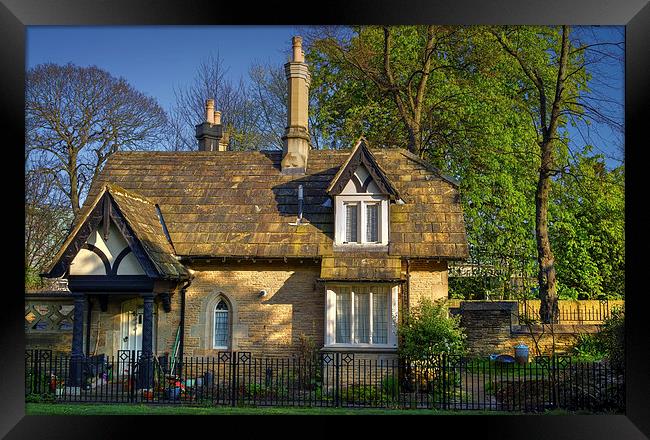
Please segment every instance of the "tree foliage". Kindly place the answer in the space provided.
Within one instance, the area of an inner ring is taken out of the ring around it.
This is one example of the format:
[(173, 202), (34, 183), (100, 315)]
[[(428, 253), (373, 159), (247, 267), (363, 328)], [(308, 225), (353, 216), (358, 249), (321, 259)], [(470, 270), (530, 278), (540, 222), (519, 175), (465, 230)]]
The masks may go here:
[(588, 156), (581, 154), (576, 157), (576, 161), (558, 179), (553, 191), (551, 238), (557, 257), (558, 287), (559, 297), (569, 299), (597, 299), (610, 298), (619, 299), (624, 297), (625, 251), (624, 182), (624, 167), (620, 166), (612, 170), (606, 170), (603, 155)]
[[(561, 27), (528, 26), (470, 27), (421, 26), (378, 27), (374, 26), (314, 28), (307, 33), (307, 57), (313, 69), (312, 91), (317, 97), (317, 106), (312, 108), (325, 144), (333, 148), (349, 147), (362, 132), (374, 147), (407, 146), (444, 173), (459, 179), (470, 251), (470, 261), (505, 268), (504, 280), (514, 276), (527, 275), (535, 258), (542, 275), (540, 283), (547, 285), (547, 273), (556, 266), (579, 264), (573, 255), (560, 250), (561, 256), (571, 261), (555, 262), (549, 250), (558, 236), (554, 231), (541, 232), (551, 219), (540, 221), (540, 216), (551, 215), (540, 199), (549, 199), (559, 175), (571, 165), (575, 155), (569, 150), (568, 125), (592, 120), (616, 122), (616, 117), (606, 114), (606, 101), (590, 94), (588, 66), (598, 62), (592, 55), (593, 47)], [(419, 124), (413, 124), (416, 106), (421, 116)], [(559, 274), (560, 287), (568, 272), (562, 269)], [(620, 279), (621, 265), (610, 271)], [(544, 252), (539, 254), (539, 238), (544, 242)], [(415, 143), (412, 137), (413, 129), (420, 130)]]

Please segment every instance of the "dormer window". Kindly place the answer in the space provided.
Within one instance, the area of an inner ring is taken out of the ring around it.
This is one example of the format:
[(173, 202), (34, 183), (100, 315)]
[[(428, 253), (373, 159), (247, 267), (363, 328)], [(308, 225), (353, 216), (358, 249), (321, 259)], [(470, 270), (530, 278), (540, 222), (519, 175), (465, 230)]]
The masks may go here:
[(399, 200), (399, 194), (379, 165), (362, 138), (357, 144), (346, 161), (341, 167), (328, 188), (327, 193), (333, 198), (334, 204), (335, 226), (335, 246), (342, 246), (352, 249), (356, 246), (375, 247), (383, 249), (388, 245), (389, 227), (389, 204), (391, 200)]
[[(364, 198), (352, 196), (351, 198), (345, 197), (342, 201), (343, 211), (340, 223), (344, 223), (344, 230), (342, 244), (382, 244), (382, 236), (387, 236), (387, 224), (382, 224), (382, 217), (381, 215), (383, 199), (379, 196), (369, 200), (365, 197)], [(356, 198), (360, 200), (353, 200)], [(351, 201), (344, 201), (347, 199)]]
[[(389, 202), (388, 197), (376, 190), (376, 186), (371, 183), (367, 186), (367, 191), (361, 192), (350, 182), (351, 188), (346, 187), (342, 194), (335, 197), (335, 221), (336, 227), (335, 236), (335, 242), (340, 245), (388, 245), (388, 216)], [(355, 179), (357, 174), (369, 178), (368, 173), (362, 168), (355, 173)]]

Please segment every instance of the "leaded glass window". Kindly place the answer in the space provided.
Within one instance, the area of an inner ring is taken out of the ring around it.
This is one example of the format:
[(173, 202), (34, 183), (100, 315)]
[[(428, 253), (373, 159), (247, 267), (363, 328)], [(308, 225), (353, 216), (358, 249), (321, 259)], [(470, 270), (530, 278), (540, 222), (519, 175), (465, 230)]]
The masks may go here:
[(366, 211), (367, 214), (366, 219), (366, 241), (369, 242), (373, 242), (373, 243), (378, 241), (378, 227), (379, 225), (378, 220), (379, 204), (366, 204)]
[(354, 296), (354, 313), (355, 343), (370, 343), (370, 307), (369, 300), (370, 294), (366, 292), (356, 292)]
[(335, 343), (352, 344), (388, 344), (391, 325), (391, 290), (389, 286), (376, 285), (374, 286), (342, 286), (334, 289), (336, 297), (335, 336)]
[(345, 236), (346, 237), (345, 241), (349, 243), (356, 242), (358, 241), (357, 233), (358, 227), (358, 204), (346, 204), (346, 219), (345, 225), (346, 229)]
[(351, 333), (350, 323), (351, 321), (351, 301), (350, 290), (342, 287), (339, 292), (336, 293), (336, 343), (350, 343), (351, 341), (350, 337)]
[(229, 330), (229, 309), (227, 304), (222, 298), (218, 303), (215, 309), (214, 326), (214, 348), (228, 348)]
[(387, 288), (381, 288), (373, 293), (373, 302), (372, 306), (373, 312), (373, 342), (379, 344), (386, 344), (388, 341), (388, 326), (389, 304), (389, 293)]

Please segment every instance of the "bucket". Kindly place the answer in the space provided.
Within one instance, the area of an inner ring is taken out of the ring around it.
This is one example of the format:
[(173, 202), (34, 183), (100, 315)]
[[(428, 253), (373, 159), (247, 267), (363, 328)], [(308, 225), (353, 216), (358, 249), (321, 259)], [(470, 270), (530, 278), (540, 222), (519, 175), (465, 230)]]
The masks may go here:
[(521, 343), (515, 346), (515, 358), (518, 364), (520, 365), (524, 365), (528, 363), (529, 355), (529, 348), (526, 344)]

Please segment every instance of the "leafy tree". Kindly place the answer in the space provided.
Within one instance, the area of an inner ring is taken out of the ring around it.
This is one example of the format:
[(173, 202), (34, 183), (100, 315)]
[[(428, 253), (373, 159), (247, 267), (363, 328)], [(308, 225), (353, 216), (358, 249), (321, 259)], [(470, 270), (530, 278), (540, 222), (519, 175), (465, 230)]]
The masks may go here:
[(553, 189), (551, 211), (552, 215), (551, 240), (557, 256), (558, 292), (560, 298), (575, 299), (593, 299), (612, 298), (619, 299), (624, 297), (625, 244), (624, 191), (624, 167), (620, 166), (610, 171), (606, 169), (603, 155), (587, 156), (589, 149), (576, 157), (576, 161), (561, 175)]
[(406, 314), (403, 322), (398, 325), (399, 349), (400, 356), (413, 360), (426, 360), (436, 355), (443, 354), (458, 354), (464, 351), (465, 334), (460, 326), (460, 316), (454, 317), (449, 315), (444, 301), (433, 302), (428, 299), (423, 299)]
[[(504, 50), (518, 64), (522, 71), (523, 101), (529, 103), (531, 119), (538, 135), (537, 142), (539, 146), (541, 158), (538, 171), (537, 189), (535, 195), (535, 231), (539, 268), (538, 279), (540, 290), (540, 317), (544, 323), (557, 322), (559, 314), (555, 260), (551, 247), (548, 228), (548, 206), (552, 180), (558, 170), (558, 155), (562, 154), (559, 150), (563, 144), (558, 142), (559, 128), (564, 122), (561, 113), (564, 108), (570, 105), (566, 99), (571, 89), (584, 87), (584, 80), (578, 75), (570, 77), (569, 72), (574, 69), (571, 60), (571, 46), (568, 26), (562, 26), (560, 38), (552, 28), (506, 28), (493, 31), (493, 34)], [(536, 46), (542, 50), (530, 50)]]
[(386, 146), (393, 144), (405, 145), (412, 153), (422, 156), (437, 141), (465, 128), (457, 126), (451, 115), (461, 94), (454, 79), (454, 70), (461, 68), (457, 62), (462, 58), (451, 54), (458, 48), (462, 35), (460, 28), (440, 26), (404, 26), (394, 27), (359, 26), (355, 27), (322, 27), (308, 31), (306, 40), (309, 46), (307, 57), (316, 74), (312, 85), (319, 97), (318, 114), (322, 131), (332, 139), (338, 136), (347, 146), (362, 133), (372, 144)]
[(519, 100), (529, 115), (537, 136), (536, 142), (539, 148), (538, 176), (535, 195), (535, 233), (537, 250), (539, 294), (541, 299), (540, 316), (543, 323), (557, 323), (559, 313), (558, 304), (556, 259), (551, 247), (549, 205), (554, 180), (570, 163), (566, 126), (570, 122), (575, 123), (576, 118), (583, 121), (595, 120), (608, 122), (616, 126), (616, 117), (607, 117), (606, 100), (599, 101), (590, 96), (588, 85), (590, 75), (585, 67), (592, 62), (589, 49), (595, 45), (581, 43), (579, 39), (572, 39), (570, 26), (552, 27), (515, 27), (503, 26), (489, 30), (503, 50), (516, 64), (520, 70), (519, 80), (521, 92)]

